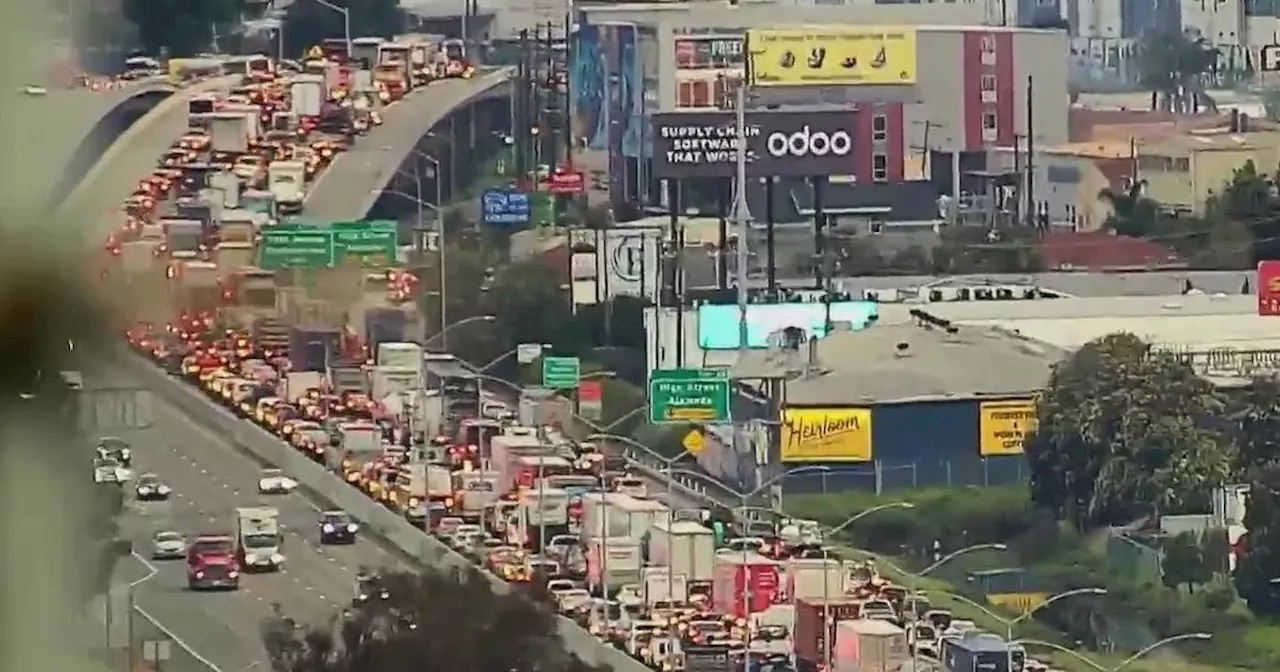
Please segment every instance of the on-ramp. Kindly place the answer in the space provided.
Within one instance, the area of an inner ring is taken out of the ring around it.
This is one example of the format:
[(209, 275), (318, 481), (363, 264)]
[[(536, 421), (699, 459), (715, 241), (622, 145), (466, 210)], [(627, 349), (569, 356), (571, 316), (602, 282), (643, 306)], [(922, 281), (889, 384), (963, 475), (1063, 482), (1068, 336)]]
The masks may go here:
[(421, 138), (452, 111), (497, 88), (508, 85), (514, 75), (513, 68), (502, 68), (477, 75), (472, 79), (452, 79), (435, 82), (389, 107), (383, 115), (383, 124), (373, 129), (348, 151), (339, 156), (309, 190), (303, 213), (309, 219), (321, 221), (351, 221), (363, 218), (373, 206), (381, 192)]

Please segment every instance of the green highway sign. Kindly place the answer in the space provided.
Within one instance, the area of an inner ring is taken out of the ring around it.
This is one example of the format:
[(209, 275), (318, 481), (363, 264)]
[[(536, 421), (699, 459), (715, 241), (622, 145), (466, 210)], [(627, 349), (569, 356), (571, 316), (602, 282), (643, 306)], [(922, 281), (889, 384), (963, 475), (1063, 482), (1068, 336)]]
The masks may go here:
[(544, 357), (542, 363), (542, 387), (549, 389), (576, 389), (580, 381), (581, 373), (580, 359), (576, 357)]
[(651, 372), (649, 387), (649, 408), (650, 422), (656, 424), (690, 422), (721, 423), (730, 421), (730, 382), (727, 369), (661, 369)]
[(347, 258), (358, 258), (365, 265), (385, 266), (394, 264), (396, 259), (397, 245), (397, 230), (395, 221), (367, 221), (357, 222), (335, 223), (330, 227), (334, 235), (335, 264), (342, 265)]
[(335, 262), (333, 239), (331, 234), (328, 230), (288, 226), (284, 228), (272, 227), (264, 229), (260, 245), (260, 267), (269, 270), (298, 267), (305, 268), (316, 268), (333, 266)]
[(271, 270), (286, 268), (320, 268), (340, 266), (350, 259), (358, 259), (362, 264), (376, 266), (394, 264), (398, 242), (395, 221), (363, 221), (358, 222), (336, 222), (328, 226), (298, 222), (284, 223), (264, 229), (260, 246), (260, 267)]

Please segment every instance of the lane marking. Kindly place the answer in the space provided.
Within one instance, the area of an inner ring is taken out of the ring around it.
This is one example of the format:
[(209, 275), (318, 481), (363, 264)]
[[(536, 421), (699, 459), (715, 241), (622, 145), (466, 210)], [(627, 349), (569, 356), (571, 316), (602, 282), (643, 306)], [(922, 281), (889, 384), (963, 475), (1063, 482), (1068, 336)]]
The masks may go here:
[[(136, 599), (131, 600), (133, 610), (141, 615), (193, 658), (214, 672), (224, 672), (221, 668), (210, 660), (199, 653), (190, 645), (173, 631), (139, 605)], [(128, 584), (132, 588), (145, 582), (159, 573), (159, 568), (135, 551), (131, 551), (132, 555), (149, 569), (149, 574), (143, 578)]]

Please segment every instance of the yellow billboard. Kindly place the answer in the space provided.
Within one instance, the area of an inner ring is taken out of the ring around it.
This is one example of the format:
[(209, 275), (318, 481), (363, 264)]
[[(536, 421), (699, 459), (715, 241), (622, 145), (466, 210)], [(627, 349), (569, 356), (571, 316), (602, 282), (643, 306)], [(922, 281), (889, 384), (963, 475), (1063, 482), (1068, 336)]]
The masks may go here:
[(1025, 437), (1038, 427), (1038, 419), (1035, 400), (1030, 399), (981, 402), (979, 412), (980, 454), (985, 456), (1023, 455)]
[(781, 423), (780, 458), (783, 463), (808, 462), (864, 462), (872, 460), (872, 410), (864, 408), (787, 408), (782, 411)]
[(760, 87), (816, 85), (823, 86), (897, 85), (914, 84), (917, 80), (917, 34), (915, 28), (891, 26), (822, 26), (790, 29), (771, 29), (749, 30), (747, 36), (751, 82)]
[(1037, 610), (1048, 601), (1049, 594), (1035, 592), (1022, 592), (1018, 593), (989, 593), (986, 597), (988, 602), (995, 606), (1001, 607), (1015, 614), (1025, 614)]

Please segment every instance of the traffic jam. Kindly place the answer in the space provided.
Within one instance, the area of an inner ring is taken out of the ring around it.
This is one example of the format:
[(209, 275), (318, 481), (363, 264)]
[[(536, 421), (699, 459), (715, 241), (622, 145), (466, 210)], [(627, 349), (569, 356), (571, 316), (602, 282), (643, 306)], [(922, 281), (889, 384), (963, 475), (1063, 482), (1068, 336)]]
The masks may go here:
[[(307, 186), (364, 131), (380, 122), (379, 107), (436, 76), (470, 77), (475, 70), (448, 40), (436, 49), (412, 44), (389, 61), (403, 77), (374, 77), (375, 92), (354, 93), (348, 61), (321, 48), (303, 63), (277, 63), (264, 56), (243, 59), (244, 84), (228, 94), (192, 100), (190, 131), (172, 147), (124, 205), (125, 225), (107, 240), (108, 257), (120, 258), (130, 244), (149, 240), (170, 278), (181, 279), (196, 268), (224, 269), (221, 252), (249, 249), (247, 260), (170, 318), (141, 322), (126, 331), (131, 347), (229, 411), (259, 426), (372, 499), (506, 582), (542, 585), (557, 611), (653, 670), (687, 672), (861, 670), (937, 669), (1046, 672), (1050, 669), (1023, 654), (966, 647), (977, 627), (883, 577), (872, 562), (843, 560), (815, 521), (775, 517), (763, 521), (755, 511), (675, 509), (619, 456), (539, 422), (536, 405), (492, 395), (470, 374), (436, 375), (434, 364), (466, 369), (449, 355), (429, 354), (411, 340), (398, 306), (412, 295), (414, 278), (399, 268), (381, 269), (387, 288), (387, 306), (370, 311), (361, 327), (314, 331), (261, 311), (248, 321), (237, 308), (270, 272), (248, 267), (262, 231), (299, 209)], [(284, 563), (277, 515), (270, 506), (237, 508), (235, 531), (186, 539), (181, 530), (156, 533), (154, 557), (187, 559), (190, 588), (236, 588), (242, 573), (277, 570)], [(321, 543), (353, 543), (361, 526), (344, 511), (324, 511), (316, 522)], [(105, 482), (131, 479), (118, 445), (104, 440), (94, 471)], [(364, 569), (354, 578), (352, 605), (386, 594), (375, 570)], [(299, 485), (291, 476), (269, 468), (260, 475), (259, 494), (287, 494)], [(355, 39), (350, 57), (373, 53), (374, 62), (405, 45)], [(167, 497), (168, 486), (152, 473), (134, 481), (154, 497)], [(235, 206), (208, 207), (231, 190), (239, 196)]]

